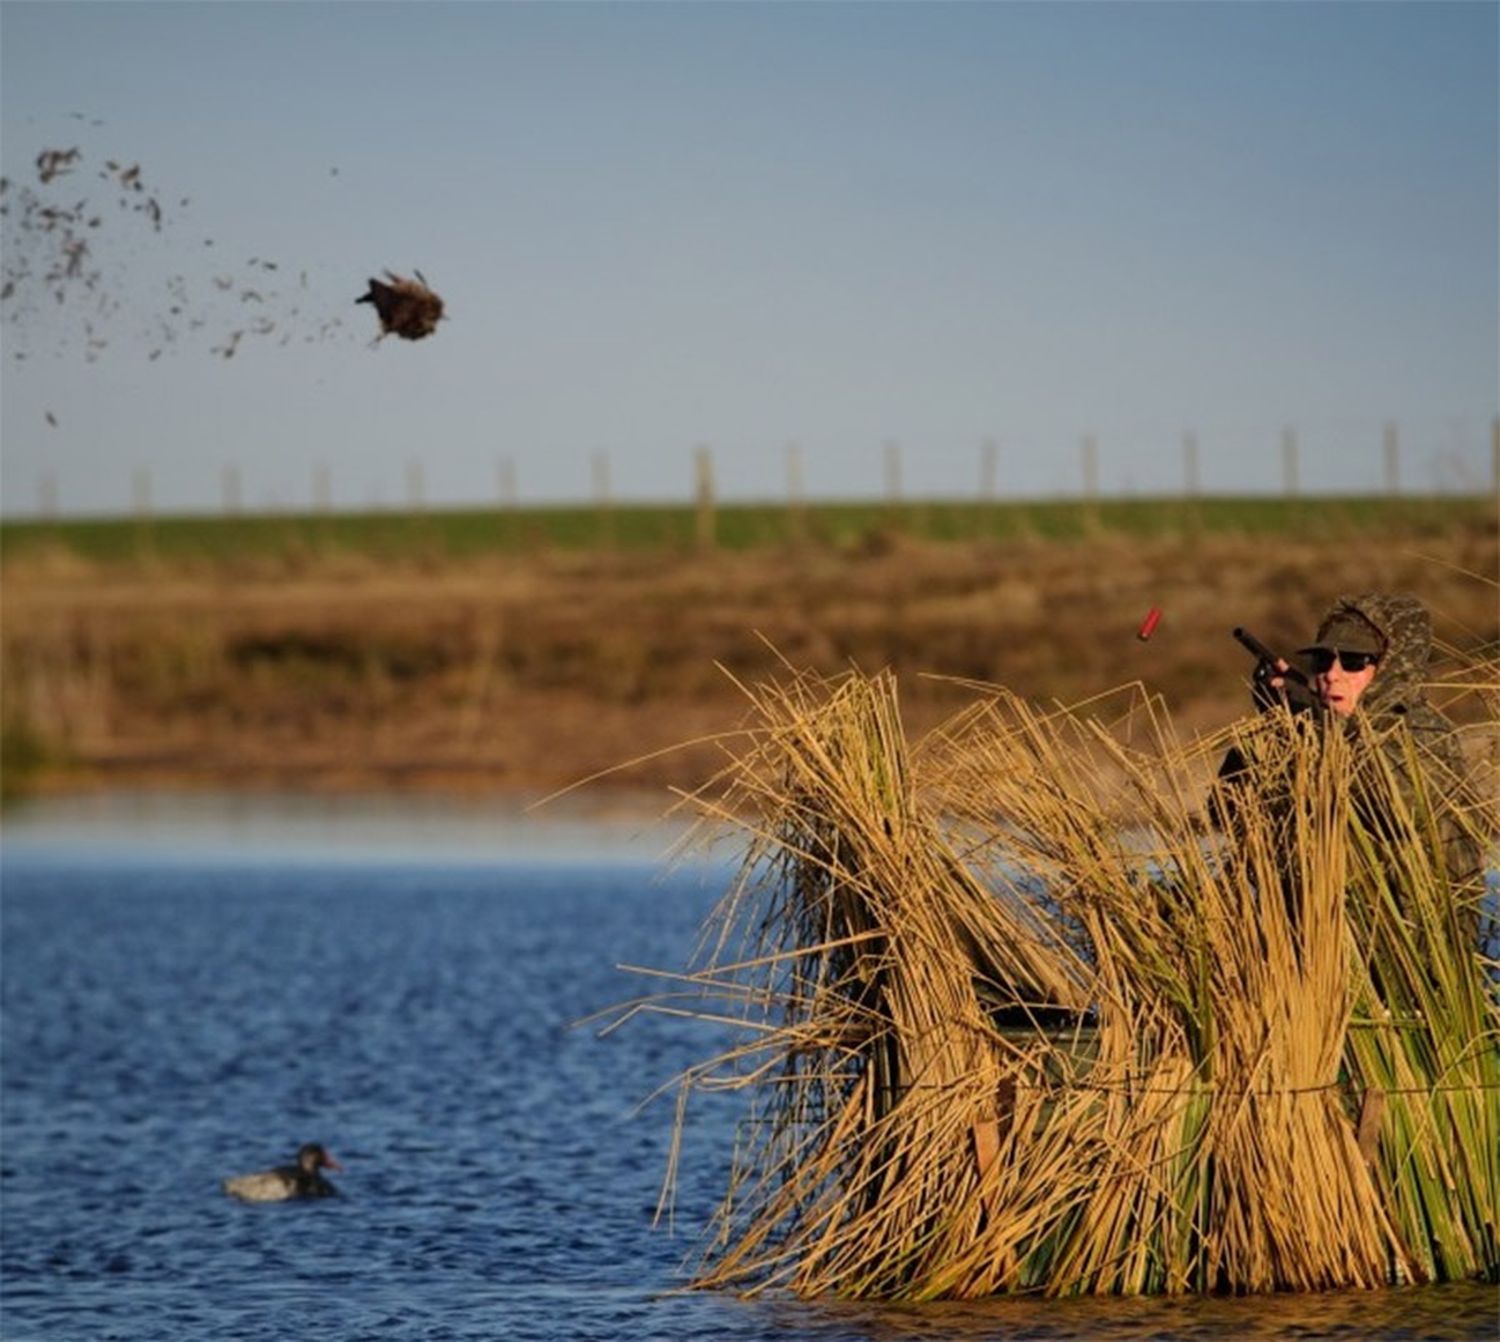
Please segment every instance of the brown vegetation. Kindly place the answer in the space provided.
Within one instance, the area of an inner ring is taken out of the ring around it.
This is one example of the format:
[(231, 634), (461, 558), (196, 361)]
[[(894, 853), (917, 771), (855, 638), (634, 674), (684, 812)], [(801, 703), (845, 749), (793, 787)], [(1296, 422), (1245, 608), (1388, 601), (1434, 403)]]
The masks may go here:
[[(742, 863), (686, 972), (654, 972), (658, 994), (624, 1008), (700, 1018), (725, 1049), (679, 1077), (679, 1132), (697, 1091), (743, 1097), (727, 1194), (704, 1240), (697, 1285), (911, 1301), (1037, 1291), (1059, 1295), (1316, 1290), (1500, 1276), (1493, 1210), (1500, 1195), (1500, 1058), (1493, 962), (1474, 952), (1476, 885), (1447, 869), (1431, 838), (1450, 824), (1481, 845), (1496, 833), (1495, 792), (1409, 793), (1386, 751), (1275, 713), (1184, 743), (1161, 708), (1136, 693), (1111, 698), (1133, 730), (1128, 743), (1098, 722), (987, 690), (925, 740), (908, 746), (892, 677), (783, 675), (753, 688), (754, 726), (726, 767), (685, 801), (718, 851), (725, 829), (742, 840)], [(1203, 771), (1233, 745), (1262, 772), (1206, 785)], [(1499, 667), (1489, 661), (1469, 674), (1492, 697)]]
[[(1231, 536), (1145, 540), (1103, 535), (1087, 542), (927, 543), (876, 535), (859, 549), (795, 548), (688, 556), (664, 553), (543, 554), (391, 564), (335, 553), (298, 559), (95, 564), (64, 550), (18, 554), (4, 568), (3, 670), (6, 734), (46, 761), (39, 785), (154, 784), (221, 786), (553, 788), (705, 734), (734, 728), (744, 704), (733, 678), (758, 679), (783, 655), (799, 668), (897, 670), (907, 725), (919, 731), (965, 699), (961, 678), (1001, 683), (1026, 700), (1075, 703), (1134, 680), (1164, 694), (1180, 727), (1215, 727), (1243, 711), (1248, 660), (1228, 631), (1244, 623), (1277, 648), (1295, 648), (1335, 593), (1385, 588), (1414, 590), (1430, 604), (1440, 640), (1467, 653), (1497, 640), (1494, 525), (1462, 524), (1443, 537), (1359, 536), (1265, 540)], [(630, 783), (694, 783), (719, 756), (709, 745), (659, 755), (618, 776)], [(1165, 613), (1149, 643), (1135, 633), (1152, 604)]]

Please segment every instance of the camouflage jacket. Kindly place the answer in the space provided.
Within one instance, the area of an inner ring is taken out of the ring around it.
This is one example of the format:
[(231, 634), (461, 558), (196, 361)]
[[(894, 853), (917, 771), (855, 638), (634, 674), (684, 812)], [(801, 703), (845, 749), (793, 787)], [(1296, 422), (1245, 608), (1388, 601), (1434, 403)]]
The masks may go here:
[[(1417, 598), (1402, 594), (1374, 593), (1337, 598), (1318, 625), (1318, 638), (1337, 617), (1356, 614), (1377, 631), (1385, 645), (1375, 676), (1360, 698), (1357, 710), (1347, 718), (1320, 713), (1316, 720), (1322, 731), (1341, 729), (1355, 749), (1356, 769), (1360, 758), (1376, 750), (1408, 804), (1417, 800), (1419, 770), (1421, 788), (1437, 820), (1444, 865), (1453, 885), (1466, 887), (1483, 885), (1483, 855), (1474, 824), (1461, 818), (1477, 801), (1454, 725), (1427, 699), (1426, 680), (1432, 639), (1429, 613)], [(1264, 785), (1276, 777), (1276, 770), (1250, 769), (1246, 754), (1234, 746), (1220, 768), (1220, 779), (1243, 783), (1253, 775)], [(1357, 775), (1355, 795), (1366, 823), (1385, 829), (1376, 801), (1381, 785), (1372, 773), (1363, 787)], [(1233, 822), (1230, 814), (1218, 814), (1219, 822)], [(1232, 791), (1226, 802), (1233, 809)]]
[(1475, 801), (1467, 767), (1454, 725), (1427, 699), (1426, 682), (1432, 642), (1431, 621), (1425, 606), (1414, 595), (1374, 593), (1338, 597), (1318, 625), (1320, 633), (1336, 616), (1357, 613), (1378, 631), (1387, 645), (1375, 676), (1361, 697), (1356, 711), (1342, 725), (1354, 742), (1381, 752), (1408, 801), (1415, 800), (1416, 786), (1412, 765), (1420, 769), (1427, 798), (1438, 818), (1448, 875), (1455, 883), (1466, 884), (1482, 878), (1482, 851), (1459, 815)]

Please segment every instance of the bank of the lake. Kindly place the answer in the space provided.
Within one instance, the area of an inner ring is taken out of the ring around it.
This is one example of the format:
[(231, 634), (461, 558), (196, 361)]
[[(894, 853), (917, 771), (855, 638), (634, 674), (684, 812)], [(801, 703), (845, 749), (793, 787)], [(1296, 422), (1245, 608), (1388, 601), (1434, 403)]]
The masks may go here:
[[(3, 780), (10, 791), (133, 787), (337, 791), (548, 791), (602, 771), (625, 786), (696, 785), (722, 756), (708, 738), (737, 728), (746, 705), (739, 685), (798, 669), (894, 668), (902, 680), (902, 710), (913, 733), (942, 720), (972, 697), (970, 682), (1000, 683), (1033, 701), (1079, 703), (1136, 679), (1161, 694), (1184, 730), (1220, 724), (1244, 711), (1248, 657), (1228, 633), (1244, 624), (1277, 649), (1297, 647), (1335, 594), (1378, 589), (1416, 591), (1432, 608), (1439, 637), (1460, 656), (1482, 655), (1499, 641), (1492, 580), (1500, 561), (1493, 508), (1468, 499), (1401, 507), (1307, 500), (1304, 507), (1248, 510), (1196, 528), (1186, 506), (1103, 510), (1092, 527), (1078, 510), (1011, 510), (991, 535), (952, 534), (900, 514), (882, 527), (877, 509), (851, 534), (705, 550), (662, 542), (587, 548), (460, 545), (458, 536), (434, 549), (375, 544), (272, 545), (276, 530), (235, 547), (233, 522), (186, 524), (181, 545), (118, 553), (86, 542), (84, 528), (7, 532), (3, 578)], [(1136, 634), (1151, 607), (1163, 613), (1149, 641)], [(1460, 720), (1473, 707), (1440, 691)]]

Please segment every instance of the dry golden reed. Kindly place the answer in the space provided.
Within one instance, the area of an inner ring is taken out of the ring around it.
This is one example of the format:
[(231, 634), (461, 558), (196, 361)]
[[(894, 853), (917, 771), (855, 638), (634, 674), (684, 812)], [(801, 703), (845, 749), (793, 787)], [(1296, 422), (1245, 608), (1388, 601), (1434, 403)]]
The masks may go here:
[[(1162, 708), (1138, 690), (1121, 691), (1119, 720), (1036, 706), (995, 688), (913, 747), (904, 737), (893, 676), (852, 673), (829, 680), (802, 674), (748, 690), (754, 717), (744, 745), (714, 780), (685, 799), (712, 835), (728, 828), (744, 839), (744, 860), (669, 1008), (740, 1026), (734, 1045), (681, 1077), (681, 1106), (695, 1089), (736, 1089), (746, 1102), (730, 1187), (692, 1270), (695, 1285), (914, 1301), (1032, 1290), (1051, 1294), (1304, 1290), (1500, 1275), (1500, 1020), (1493, 966), (1477, 954), (1466, 898), (1431, 855), (1437, 826), (1454, 823), (1488, 844), (1495, 815), (1483, 800), (1404, 795), (1385, 758), (1274, 712), (1197, 743), (1180, 742)], [(1245, 786), (1216, 781), (1213, 765), (1231, 743), (1253, 762)]]

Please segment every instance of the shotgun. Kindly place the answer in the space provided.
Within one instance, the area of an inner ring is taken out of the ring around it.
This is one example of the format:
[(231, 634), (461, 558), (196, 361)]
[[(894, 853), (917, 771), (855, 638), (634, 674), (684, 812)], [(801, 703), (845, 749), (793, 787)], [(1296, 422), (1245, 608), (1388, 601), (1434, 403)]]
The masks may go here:
[[(1267, 709), (1283, 701), (1293, 713), (1321, 709), (1323, 703), (1305, 673), (1288, 663), (1285, 672), (1277, 664), (1285, 661), (1245, 628), (1236, 626), (1232, 636), (1258, 659), (1252, 678), (1252, 698), (1258, 708)], [(1272, 685), (1273, 678), (1282, 680), (1281, 686)]]
[(1233, 637), (1260, 660), (1273, 668), (1274, 674), (1307, 687), (1310, 682), (1305, 674), (1289, 664), (1285, 673), (1279, 670), (1276, 663), (1285, 661), (1244, 627), (1236, 627), (1233, 631)]

